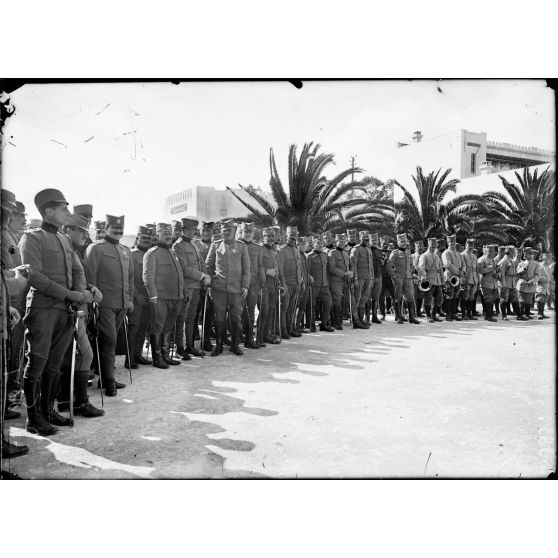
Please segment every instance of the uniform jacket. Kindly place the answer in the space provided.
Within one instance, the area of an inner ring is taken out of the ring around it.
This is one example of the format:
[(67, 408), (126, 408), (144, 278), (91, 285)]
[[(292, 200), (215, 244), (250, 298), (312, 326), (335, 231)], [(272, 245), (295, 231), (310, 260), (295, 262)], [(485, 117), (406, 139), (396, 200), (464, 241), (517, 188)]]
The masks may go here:
[(18, 266), (22, 263), (19, 247), (19, 241), (12, 231), (11, 232), (7, 226), (2, 226), (1, 233), (1, 257), (6, 269), (12, 269)]
[(309, 275), (313, 277), (314, 281), (313, 286), (317, 288), (329, 286), (328, 277), (328, 256), (323, 252), (312, 251), (307, 256), (308, 271)]
[(382, 278), (386, 279), (390, 276), (387, 269), (388, 265), (387, 263), (389, 259), (390, 254), (390, 250), (380, 250), (381, 254), (381, 272)]
[(282, 274), (287, 284), (292, 285), (297, 285), (301, 283), (302, 279), (301, 256), (300, 252), (297, 246), (289, 246), (288, 244), (281, 248), (278, 254), (278, 263), (282, 270)]
[(103, 298), (98, 306), (119, 309), (127, 309), (132, 307), (134, 294), (134, 268), (131, 258), (131, 252), (129, 248), (119, 243), (115, 244), (103, 239), (89, 245), (85, 254), (85, 262), (88, 280), (102, 292)]
[(516, 288), (517, 279), (516, 274), (517, 263), (516, 259), (512, 259), (509, 255), (505, 255), (498, 263), (501, 275), (501, 283), (502, 287), (509, 288)]
[(410, 254), (406, 250), (394, 249), (390, 255), (386, 267), (387, 274), (391, 277), (412, 279), (412, 259)]
[(551, 275), (550, 271), (547, 266), (539, 262), (539, 268), (540, 276), (538, 284), (536, 286), (536, 293), (539, 294), (550, 295), (550, 285)]
[(262, 246), (253, 242), (248, 243), (242, 240), (239, 241), (246, 245), (250, 261), (250, 285), (259, 288), (260, 285), (265, 285), (266, 280), (263, 265), (263, 250)]
[(479, 275), (477, 269), (478, 262), (477, 257), (473, 252), (469, 253), (466, 251), (464, 251), (460, 254), (464, 265), (465, 273), (464, 280), (466, 284), (471, 285), (477, 285), (479, 282)]
[(132, 263), (134, 268), (134, 305), (143, 306), (147, 303), (148, 296), (146, 288), (143, 282), (143, 259), (146, 252), (143, 251), (136, 247), (131, 250)]
[(442, 262), (446, 269), (448, 279), (452, 276), (456, 276), (461, 279), (462, 274), (465, 270), (465, 265), (462, 259), (461, 255), (457, 250), (453, 250), (449, 248), (443, 252), (442, 257)]
[(197, 246), (187, 238), (182, 235), (173, 245), (172, 250), (178, 258), (183, 271), (184, 285), (185, 289), (201, 289), (201, 284), (202, 274), (206, 272), (205, 262)]
[(489, 258), (487, 255), (484, 255), (478, 259), (477, 264), (477, 270), (480, 275), (480, 284), (482, 288), (493, 289), (497, 289), (496, 271), (498, 271), (498, 266), (494, 262), (494, 260)]
[(426, 251), (420, 255), (418, 263), (418, 270), (419, 276), (426, 279), (434, 286), (436, 285), (441, 286), (443, 283), (443, 266), (440, 257), (434, 252)]
[[(282, 268), (279, 266), (278, 255), (274, 248), (264, 244), (262, 247), (262, 265), (266, 278), (267, 286), (271, 288), (275, 283), (275, 281), (279, 281), (280, 283), (285, 284), (284, 278), (282, 275)], [(267, 270), (275, 269), (275, 278), (267, 274)]]
[(86, 286), (85, 274), (80, 264), (68, 238), (57, 230), (54, 226), (44, 223), (41, 228), (35, 229), (23, 234), (19, 246), (23, 264), (29, 264), (29, 283), (30, 287), (26, 303), (27, 307), (47, 309), (51, 308), (66, 309), (65, 301), (70, 291), (85, 292)]
[[(518, 273), (519, 279), (517, 283), (517, 288), (520, 292), (527, 293), (535, 293), (537, 285), (541, 276), (540, 264), (536, 260), (531, 260), (528, 265), (524, 273)], [(532, 280), (533, 284), (531, 285), (526, 284), (526, 280)]]
[(184, 283), (183, 268), (176, 254), (169, 248), (157, 245), (151, 248), (144, 254), (143, 261), (143, 279), (147, 292), (149, 298), (157, 297), (161, 300), (178, 300), (184, 298)]
[(219, 291), (225, 291), (231, 293), (240, 293), (242, 288), (249, 288), (250, 280), (250, 260), (247, 248), (245, 244), (234, 240), (229, 245), (222, 241), (215, 242), (211, 246), (206, 261), (206, 267), (208, 272), (212, 279), (212, 288)]
[(348, 253), (344, 249), (340, 250), (336, 248), (336, 249), (330, 251), (328, 255), (328, 268), (330, 283), (332, 284), (345, 282), (344, 276), (346, 272), (350, 271), (350, 258)]
[(191, 241), (193, 245), (194, 244), (198, 250), (199, 253), (205, 264), (205, 261), (211, 245), (211, 242), (203, 242), (203, 241), (199, 239)]
[(351, 250), (350, 255), (351, 270), (353, 271), (355, 280), (371, 280), (374, 276), (374, 269), (373, 256), (369, 248), (361, 245), (357, 245)]
[(300, 252), (301, 258), (301, 265), (303, 280), (303, 281), (307, 286), (309, 283), (309, 279), (308, 264), (307, 260), (306, 255), (305, 253)]

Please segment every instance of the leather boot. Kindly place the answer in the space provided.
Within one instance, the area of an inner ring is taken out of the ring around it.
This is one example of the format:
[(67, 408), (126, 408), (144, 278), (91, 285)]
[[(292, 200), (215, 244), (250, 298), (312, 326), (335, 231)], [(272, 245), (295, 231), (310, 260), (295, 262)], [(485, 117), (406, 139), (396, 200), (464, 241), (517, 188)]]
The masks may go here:
[(341, 305), (339, 304), (333, 304), (332, 309), (332, 326), (337, 330), (341, 330), (343, 329), (342, 324)]
[(502, 320), (508, 321), (507, 312), (507, 306), (504, 302), (503, 304), (502, 302), (501, 307)]
[(25, 445), (20, 446), (13, 444), (6, 440), (2, 437), (2, 459), (10, 459), (25, 455), (29, 452), (29, 447)]
[(452, 301), (448, 299), (447, 298), (444, 302), (445, 317), (446, 321), (453, 321), (452, 311), (451, 304)]
[(170, 350), (170, 333), (166, 333), (161, 336), (161, 355), (163, 360), (169, 365), (173, 366), (180, 365), (180, 361), (176, 360), (171, 357)]
[(463, 320), (469, 320), (469, 315), (467, 308), (467, 301), (461, 298), (460, 303), (461, 315)]
[(432, 312), (432, 317), (434, 321), (435, 322), (439, 322), (444, 321), (439, 318), (438, 319), (437, 314), (440, 315), (441, 315), (441, 307), (435, 306), (434, 305)]
[(380, 324), (382, 323), (381, 320), (379, 320), (377, 316), (378, 302), (376, 301), (372, 301), (372, 318), (371, 322), (376, 324)]
[(521, 321), (527, 321), (527, 317), (523, 316), (522, 311), (518, 302), (514, 302), (513, 305), (516, 317), (516, 320)]
[(427, 318), (428, 323), (434, 323), (433, 314), (432, 316), (433, 311), (431, 306), (425, 305), (425, 310)]
[(497, 320), (494, 316), (494, 312), (493, 309), (492, 304), (487, 304), (487, 321), (493, 322), (497, 322)]
[(240, 325), (235, 323), (231, 324), (231, 344), (229, 349), (233, 354), (241, 356), (245, 353), (241, 350), (239, 346), (240, 336)]
[(371, 323), (369, 319), (370, 312), (371, 308), (371, 302), (369, 301), (365, 303), (365, 308), (364, 306), (362, 317), (359, 316), (361, 323), (365, 326), (366, 326), (370, 327)]
[(186, 361), (191, 360), (191, 357), (188, 350), (188, 347), (184, 348), (185, 347), (179, 347), (176, 349), (176, 353), (180, 356), (182, 360)]
[(87, 390), (88, 385), (87, 384), (89, 371), (76, 371), (75, 376), (75, 394), (74, 415), (81, 416), (88, 418), (93, 418), (105, 415), (105, 410), (94, 407), (89, 401)]
[(74, 422), (70, 419), (59, 414), (55, 408), (55, 400), (58, 394), (60, 379), (60, 374), (45, 370), (41, 379), (41, 412), (45, 419), (50, 423), (56, 426), (72, 426)]
[(469, 317), (470, 321), (471, 320), (477, 321), (478, 319), (476, 316), (476, 310), (475, 312), (476, 305), (476, 301), (474, 300), (470, 300), (472, 301), (468, 301)]
[(224, 326), (221, 324), (215, 324), (216, 340), (216, 344), (211, 353), (211, 356), (214, 357), (222, 354), (223, 350), (223, 336)]
[(366, 309), (362, 307), (358, 307), (357, 312), (357, 316), (359, 324), (359, 329), (368, 329), (371, 327), (366, 322), (364, 318), (364, 315), (366, 311)]
[(31, 433), (37, 434), (43, 436), (50, 436), (58, 433), (58, 428), (45, 420), (40, 411), (40, 401), (41, 397), (40, 390), (40, 380), (31, 380), (27, 378), (24, 381), (24, 391), (27, 408), (26, 430)]
[(421, 324), (421, 322), (415, 318), (415, 308), (414, 304), (409, 304), (409, 323), (412, 324)]
[(462, 321), (462, 317), (458, 315), (458, 308), (459, 300), (457, 299), (452, 299), (451, 302), (452, 316), (454, 320), (458, 321)]
[(162, 357), (160, 343), (160, 335), (151, 335), (150, 340), (152, 352), (153, 364), (154, 367), (162, 369), (168, 369), (170, 366), (166, 363)]
[(402, 303), (401, 301), (398, 302), (394, 302), (393, 306), (394, 306), (395, 313), (395, 317), (398, 324), (404, 324), (405, 322), (404, 317), (403, 319), (401, 307)]
[(416, 301), (416, 311), (415, 316), (416, 318), (420, 317), (424, 317), (424, 315), (422, 312), (423, 302), (423, 298), (417, 298)]

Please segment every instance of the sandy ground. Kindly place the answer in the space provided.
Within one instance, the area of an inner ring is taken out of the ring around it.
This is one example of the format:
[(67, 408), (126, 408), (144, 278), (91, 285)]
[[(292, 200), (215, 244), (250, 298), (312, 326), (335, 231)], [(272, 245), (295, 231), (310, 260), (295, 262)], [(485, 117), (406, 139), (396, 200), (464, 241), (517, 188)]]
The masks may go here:
[[(194, 359), (165, 371), (144, 366), (135, 371), (131, 386), (121, 357), (117, 357), (117, 379), (128, 384), (116, 398), (105, 398), (106, 416), (95, 420), (77, 417), (75, 428), (63, 428), (49, 440), (25, 432), (23, 418), (9, 422), (12, 441), (30, 445), (29, 455), (2, 463), (2, 468), (23, 478), (160, 478), (459, 477), (545, 477), (555, 469), (555, 315), (550, 311), (551, 319), (543, 321), (489, 323), (485, 321), (397, 326), (392, 319), (367, 331), (350, 329), (347, 324), (342, 332), (311, 334), (260, 350), (246, 350), (244, 358), (227, 352), (217, 358)], [(100, 405), (100, 390), (90, 388), (92, 403)]]

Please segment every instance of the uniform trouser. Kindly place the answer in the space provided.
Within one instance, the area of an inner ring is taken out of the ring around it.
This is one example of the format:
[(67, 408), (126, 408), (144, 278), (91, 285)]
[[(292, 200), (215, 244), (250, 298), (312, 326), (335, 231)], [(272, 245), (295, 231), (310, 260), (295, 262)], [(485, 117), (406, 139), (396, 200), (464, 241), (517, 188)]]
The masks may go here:
[(324, 286), (322, 287), (317, 287), (313, 286), (313, 299), (312, 303), (314, 316), (312, 318), (312, 323), (314, 323), (317, 315), (317, 305), (320, 304), (320, 319), (321, 325), (325, 326), (327, 323), (331, 312), (332, 300), (329, 287)]
[(60, 368), (63, 357), (72, 338), (73, 330), (73, 316), (65, 309), (48, 309), (28, 308), (23, 319), (25, 329), (27, 348), (26, 347), (27, 363), (24, 373), (24, 379), (33, 382), (38, 382), (43, 374), (54, 375), (60, 375)]
[(287, 283), (286, 287), (286, 292), (282, 300), (282, 308), (281, 325), (282, 329), (291, 330), (294, 325), (294, 319), (298, 305), (298, 301), (300, 289), (300, 284), (291, 284)]
[(267, 313), (262, 332), (264, 338), (268, 338), (275, 334), (275, 324), (277, 320), (278, 300), (278, 290), (273, 278), (268, 278), (265, 289), (263, 289), (262, 294), (264, 300), (263, 304), (267, 309)]
[(430, 289), (424, 292), (423, 298), (424, 300), (424, 306), (428, 315), (430, 313), (433, 302), (435, 308), (439, 308), (442, 305), (444, 298), (441, 285), (431, 285)]
[(98, 325), (99, 335), (100, 371), (104, 383), (114, 381), (114, 374), (115, 354), (117, 335), (126, 314), (126, 310), (122, 308), (99, 307), (99, 314)]
[(417, 314), (419, 314), (421, 310), (423, 302), (423, 290), (422, 292), (416, 283), (414, 286), (414, 293), (416, 304), (416, 308)]
[(357, 284), (354, 289), (354, 294), (355, 306), (358, 308), (364, 308), (366, 303), (370, 298), (371, 292), (373, 288), (374, 284), (374, 279), (359, 279)]
[[(308, 286), (301, 290), (299, 296), (298, 306), (297, 321), (295, 325), (296, 329), (303, 329), (304, 325), (305, 314), (309, 311), (307, 310), (309, 303), (309, 288)], [(309, 317), (306, 317), (307, 322)]]
[(414, 303), (414, 284), (412, 278), (396, 277), (395, 280), (395, 301), (400, 303), (404, 295), (406, 301), (410, 303)]
[(184, 339), (181, 334), (182, 330), (178, 326), (180, 319), (180, 314), (185, 303), (186, 306), (185, 319), (185, 334), (186, 346), (193, 349), (194, 343), (194, 330), (197, 325), (196, 317), (198, 312), (198, 307), (201, 296), (201, 289), (187, 289), (185, 298), (180, 306), (179, 317), (176, 321), (177, 327), (175, 336), (177, 347), (184, 348)]
[(501, 301), (507, 303), (508, 301), (512, 303), (517, 303), (519, 299), (518, 298), (518, 294), (516, 288), (502, 287), (500, 290), (500, 297)]
[[(258, 282), (252, 283), (251, 281), (248, 291), (242, 313), (243, 331), (253, 337), (254, 326), (257, 325), (257, 340), (259, 343), (263, 342), (263, 329), (267, 316), (267, 298), (263, 293), (261, 284)], [(258, 316), (258, 321), (255, 325), (255, 309), (257, 305), (259, 311)]]
[[(74, 386), (79, 382), (77, 372), (81, 372), (89, 374), (89, 370), (93, 359), (93, 352), (86, 329), (87, 316), (78, 318), (77, 345), (77, 351), (75, 359), (75, 365)], [(73, 339), (72, 339), (64, 356), (62, 367), (62, 376), (60, 384), (60, 394), (59, 401), (69, 401), (71, 372), (71, 364), (73, 348)], [(77, 401), (83, 403), (86, 401)]]
[(170, 351), (170, 337), (182, 304), (182, 299), (158, 299), (152, 311), (152, 315), (151, 328), (150, 332), (155, 341), (152, 348), (154, 361), (158, 358), (157, 353), (160, 347), (162, 357), (166, 357)]
[(242, 308), (243, 302), (241, 298), (241, 293), (231, 293), (226, 291), (214, 290), (212, 291), (214, 306), (215, 322), (216, 326), (220, 326), (224, 328), (225, 324), (225, 319), (228, 307), (232, 327), (236, 326), (240, 327), (241, 323)]
[(174, 341), (179, 349), (184, 347), (185, 328), (186, 320), (189, 308), (189, 298), (185, 296), (180, 302), (177, 318), (175, 324), (175, 328)]
[(444, 291), (445, 297), (448, 300), (455, 300), (459, 299), (460, 295), (460, 287), (459, 285), (455, 287), (451, 286), (447, 282), (444, 287)]
[(498, 296), (498, 292), (497, 289), (483, 288), (482, 289), (483, 299), (483, 303), (486, 305), (492, 305)]
[(129, 351), (133, 361), (137, 360), (142, 355), (143, 347), (149, 324), (149, 313), (146, 305), (135, 304), (133, 312), (129, 316), (128, 330), (129, 344)]
[(475, 301), (476, 299), (477, 292), (478, 288), (476, 284), (465, 284), (464, 287), (463, 291), (461, 291), (460, 296), (462, 300), (469, 301)]
[(534, 300), (535, 293), (528, 293), (519, 291), (518, 295), (519, 301), (521, 304), (525, 304), (530, 306), (533, 304)]
[(370, 293), (370, 299), (374, 302), (378, 303), (380, 299), (381, 294), (383, 290), (383, 280), (381, 276), (379, 276), (372, 279), (372, 285)]
[[(21, 319), (10, 331), (10, 345), (8, 353), (8, 373), (19, 369), (20, 363), (20, 359), (24, 336), (24, 325)], [(15, 301), (11, 300), (11, 305), (16, 308), (22, 318), (25, 314), (25, 301)], [(8, 384), (8, 390), (12, 381), (9, 375)]]
[(382, 276), (382, 284), (379, 302), (380, 310), (383, 316), (386, 312), (385, 300), (386, 302), (386, 296), (394, 300), (395, 296), (394, 289), (392, 279), (388, 276)]

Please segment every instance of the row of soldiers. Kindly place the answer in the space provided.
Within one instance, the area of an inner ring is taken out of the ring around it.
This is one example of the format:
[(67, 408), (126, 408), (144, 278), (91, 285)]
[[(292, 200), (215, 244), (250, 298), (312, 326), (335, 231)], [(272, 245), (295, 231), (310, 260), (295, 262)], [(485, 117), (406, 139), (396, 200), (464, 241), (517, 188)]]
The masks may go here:
[[(133, 250), (122, 244), (125, 217), (107, 215), (105, 223), (97, 223), (97, 237), (93, 243), (88, 234), (94, 210), (90, 204), (75, 206), (72, 214), (63, 193), (50, 188), (37, 193), (34, 202), (43, 219), (39, 227), (26, 231), (16, 243), (11, 242), (3, 269), (15, 276), (28, 275), (27, 288), (11, 292), (10, 305), (16, 315), (23, 315), (20, 340), (12, 327), (9, 359), (19, 354), (22, 344), (26, 347), (23, 386), (27, 408), (26, 430), (44, 436), (55, 434), (58, 426), (71, 425), (71, 420), (60, 414), (69, 408), (73, 390), (75, 415), (98, 417), (105, 413), (91, 404), (86, 396), (91, 365), (99, 371), (99, 385), (109, 397), (126, 386), (115, 379), (115, 358), (118, 334), (124, 324), (127, 348), (126, 366), (152, 365), (163, 369), (180, 364), (173, 351), (184, 361), (208, 353), (217, 358), (227, 345), (233, 354), (242, 356), (241, 341), (245, 348), (257, 349), (314, 331), (319, 317), (319, 331), (341, 330), (347, 314), (354, 329), (368, 329), (386, 319), (386, 298), (391, 299), (397, 322), (417, 324), (422, 304), (417, 305), (416, 294), (421, 293), (428, 320), (475, 319), (476, 296), (480, 293), (486, 320), (493, 321), (495, 298), (512, 303), (517, 319), (525, 319), (535, 293), (539, 297), (544, 273), (528, 247), (524, 251), (525, 260), (520, 262), (516, 250), (509, 246), (497, 261), (492, 246), (486, 246), (477, 261), (473, 240), (468, 240), (464, 251), (458, 251), (455, 236), (447, 237), (448, 248), (440, 253), (438, 239), (428, 239), (428, 250), (411, 253), (407, 235), (397, 234), (397, 247), (390, 247), (387, 239), (365, 231), (333, 235), (327, 233), (302, 238), (295, 227), (288, 227), (284, 239), (274, 226), (261, 231), (263, 244), (254, 243), (255, 227), (250, 223), (225, 222), (200, 224), (196, 219), (183, 219), (179, 224), (157, 223), (140, 227)], [(17, 225), (18, 205), (3, 189), (2, 210), (8, 212), (8, 221)], [(152, 361), (143, 355), (146, 335), (149, 339)], [(194, 345), (200, 320), (202, 328), (199, 350)], [(75, 360), (73, 387), (70, 380), (72, 356)], [(28, 293), (22, 307), (21, 291)], [(73, 352), (72, 331), (78, 351)]]

